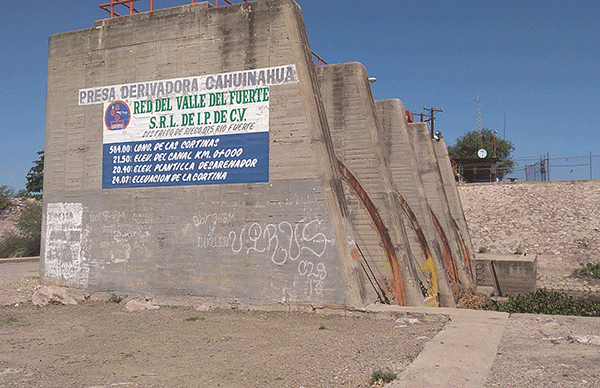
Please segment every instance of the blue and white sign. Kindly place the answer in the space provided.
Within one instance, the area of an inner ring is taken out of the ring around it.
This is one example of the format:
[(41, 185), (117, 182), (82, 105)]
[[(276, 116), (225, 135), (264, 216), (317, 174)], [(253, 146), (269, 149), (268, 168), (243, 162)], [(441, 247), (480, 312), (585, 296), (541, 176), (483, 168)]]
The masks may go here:
[(269, 182), (269, 106), (271, 86), (298, 82), (295, 65), (272, 68), (159, 81), (85, 89), (79, 90), (79, 105), (102, 103), (104, 107), (102, 188), (170, 186), (259, 182)]

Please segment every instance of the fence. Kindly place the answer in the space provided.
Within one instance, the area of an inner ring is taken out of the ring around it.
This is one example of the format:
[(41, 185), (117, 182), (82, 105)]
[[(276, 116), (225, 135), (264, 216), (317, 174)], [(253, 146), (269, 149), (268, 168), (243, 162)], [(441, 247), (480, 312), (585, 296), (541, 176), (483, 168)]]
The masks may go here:
[(594, 180), (594, 171), (600, 171), (600, 155), (594, 155), (591, 151), (588, 155), (557, 157), (551, 157), (549, 153), (543, 156), (538, 157), (522, 158), (513, 159), (515, 162), (515, 167), (511, 173), (506, 176), (506, 180), (531, 181), (541, 181), (590, 180)]

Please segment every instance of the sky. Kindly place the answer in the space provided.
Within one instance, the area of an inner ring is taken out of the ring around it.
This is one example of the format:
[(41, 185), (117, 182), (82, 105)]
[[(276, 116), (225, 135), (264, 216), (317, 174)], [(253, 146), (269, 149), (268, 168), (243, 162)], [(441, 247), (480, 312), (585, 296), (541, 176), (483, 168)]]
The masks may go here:
[[(542, 155), (550, 157), (550, 180), (600, 179), (600, 1), (578, 1), (428, 0), (296, 0), (301, 6), (311, 49), (329, 63), (360, 61), (377, 81), (371, 85), (374, 99), (399, 98), (406, 108), (416, 113), (423, 113), (423, 107), (435, 107), (443, 111), (435, 114), (435, 129), (441, 131), (448, 145), (454, 145), (457, 138), (478, 128), (476, 100), (479, 96), (482, 127), (498, 131), (498, 137), (511, 141), (515, 149), (512, 154), (518, 168), (512, 175), (525, 180), (524, 167), (539, 161)], [(1, 46), (0, 57), (0, 186), (9, 186), (17, 190), (25, 188), (27, 173), (44, 148), (48, 39), (53, 34), (93, 27), (93, 21), (110, 17), (99, 6), (104, 0), (72, 0), (1, 1), (0, 8), (4, 20), (0, 25)], [(190, 0), (154, 0), (154, 9), (187, 4)], [(139, 0), (135, 6), (142, 11), (148, 10), (150, 0)]]

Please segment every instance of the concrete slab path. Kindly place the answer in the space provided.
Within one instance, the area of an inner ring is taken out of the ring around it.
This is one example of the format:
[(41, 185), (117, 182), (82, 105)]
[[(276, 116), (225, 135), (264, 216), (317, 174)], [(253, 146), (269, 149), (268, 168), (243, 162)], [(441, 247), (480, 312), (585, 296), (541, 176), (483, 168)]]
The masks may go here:
[(509, 318), (509, 314), (497, 312), (446, 308), (393, 307), (381, 306), (380, 308), (389, 311), (393, 309), (403, 312), (421, 314), (443, 314), (450, 317), (450, 322), (430, 341), (426, 345), (422, 352), (396, 380), (385, 386), (390, 388), (411, 387), (483, 387), (493, 364), (501, 339)]

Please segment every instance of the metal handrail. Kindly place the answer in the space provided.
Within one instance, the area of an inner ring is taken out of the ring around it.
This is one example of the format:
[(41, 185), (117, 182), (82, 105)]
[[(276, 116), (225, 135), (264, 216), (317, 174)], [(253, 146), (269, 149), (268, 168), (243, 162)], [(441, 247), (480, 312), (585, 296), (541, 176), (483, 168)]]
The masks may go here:
[(315, 65), (320, 66), (322, 64), (328, 65), (329, 63), (324, 60), (318, 55), (313, 51), (311, 50), (312, 55), (317, 59), (317, 64)]
[[(129, 15), (132, 15), (134, 13), (141, 13), (141, 11), (133, 7), (133, 3), (140, 0), (110, 0), (110, 2), (99, 5), (100, 8), (106, 11), (110, 14), (110, 18), (119, 17), (123, 15), (115, 11), (115, 6), (123, 6), (129, 9)], [(322, 64), (326, 65), (330, 64), (321, 57), (313, 51), (311, 50), (312, 55), (316, 58), (317, 62), (316, 65), (321, 66)], [(153, 4), (153, 0), (149, 0), (149, 12), (154, 10)], [(234, 3), (230, 0), (222, 0), (228, 5), (233, 5)], [(215, 7), (219, 7), (219, 0), (214, 0)], [(190, 4), (194, 4), (196, 1), (194, 0), (190, 0)], [(242, 0), (246, 3), (251, 0)]]
[[(102, 4), (98, 7), (110, 13), (110, 18), (123, 16), (115, 11), (115, 6), (123, 6), (129, 9), (129, 15), (142, 12), (132, 6), (135, 2), (140, 0), (110, 0), (110, 2)], [(149, 12), (154, 10), (153, 4), (153, 0), (149, 0)], [(229, 0), (221, 0), (230, 5), (235, 4)], [(214, 0), (216, 8), (219, 6), (219, 0)], [(197, 2), (194, 0), (190, 0), (191, 5)], [(248, 2), (251, 0), (243, 0), (243, 2)]]

